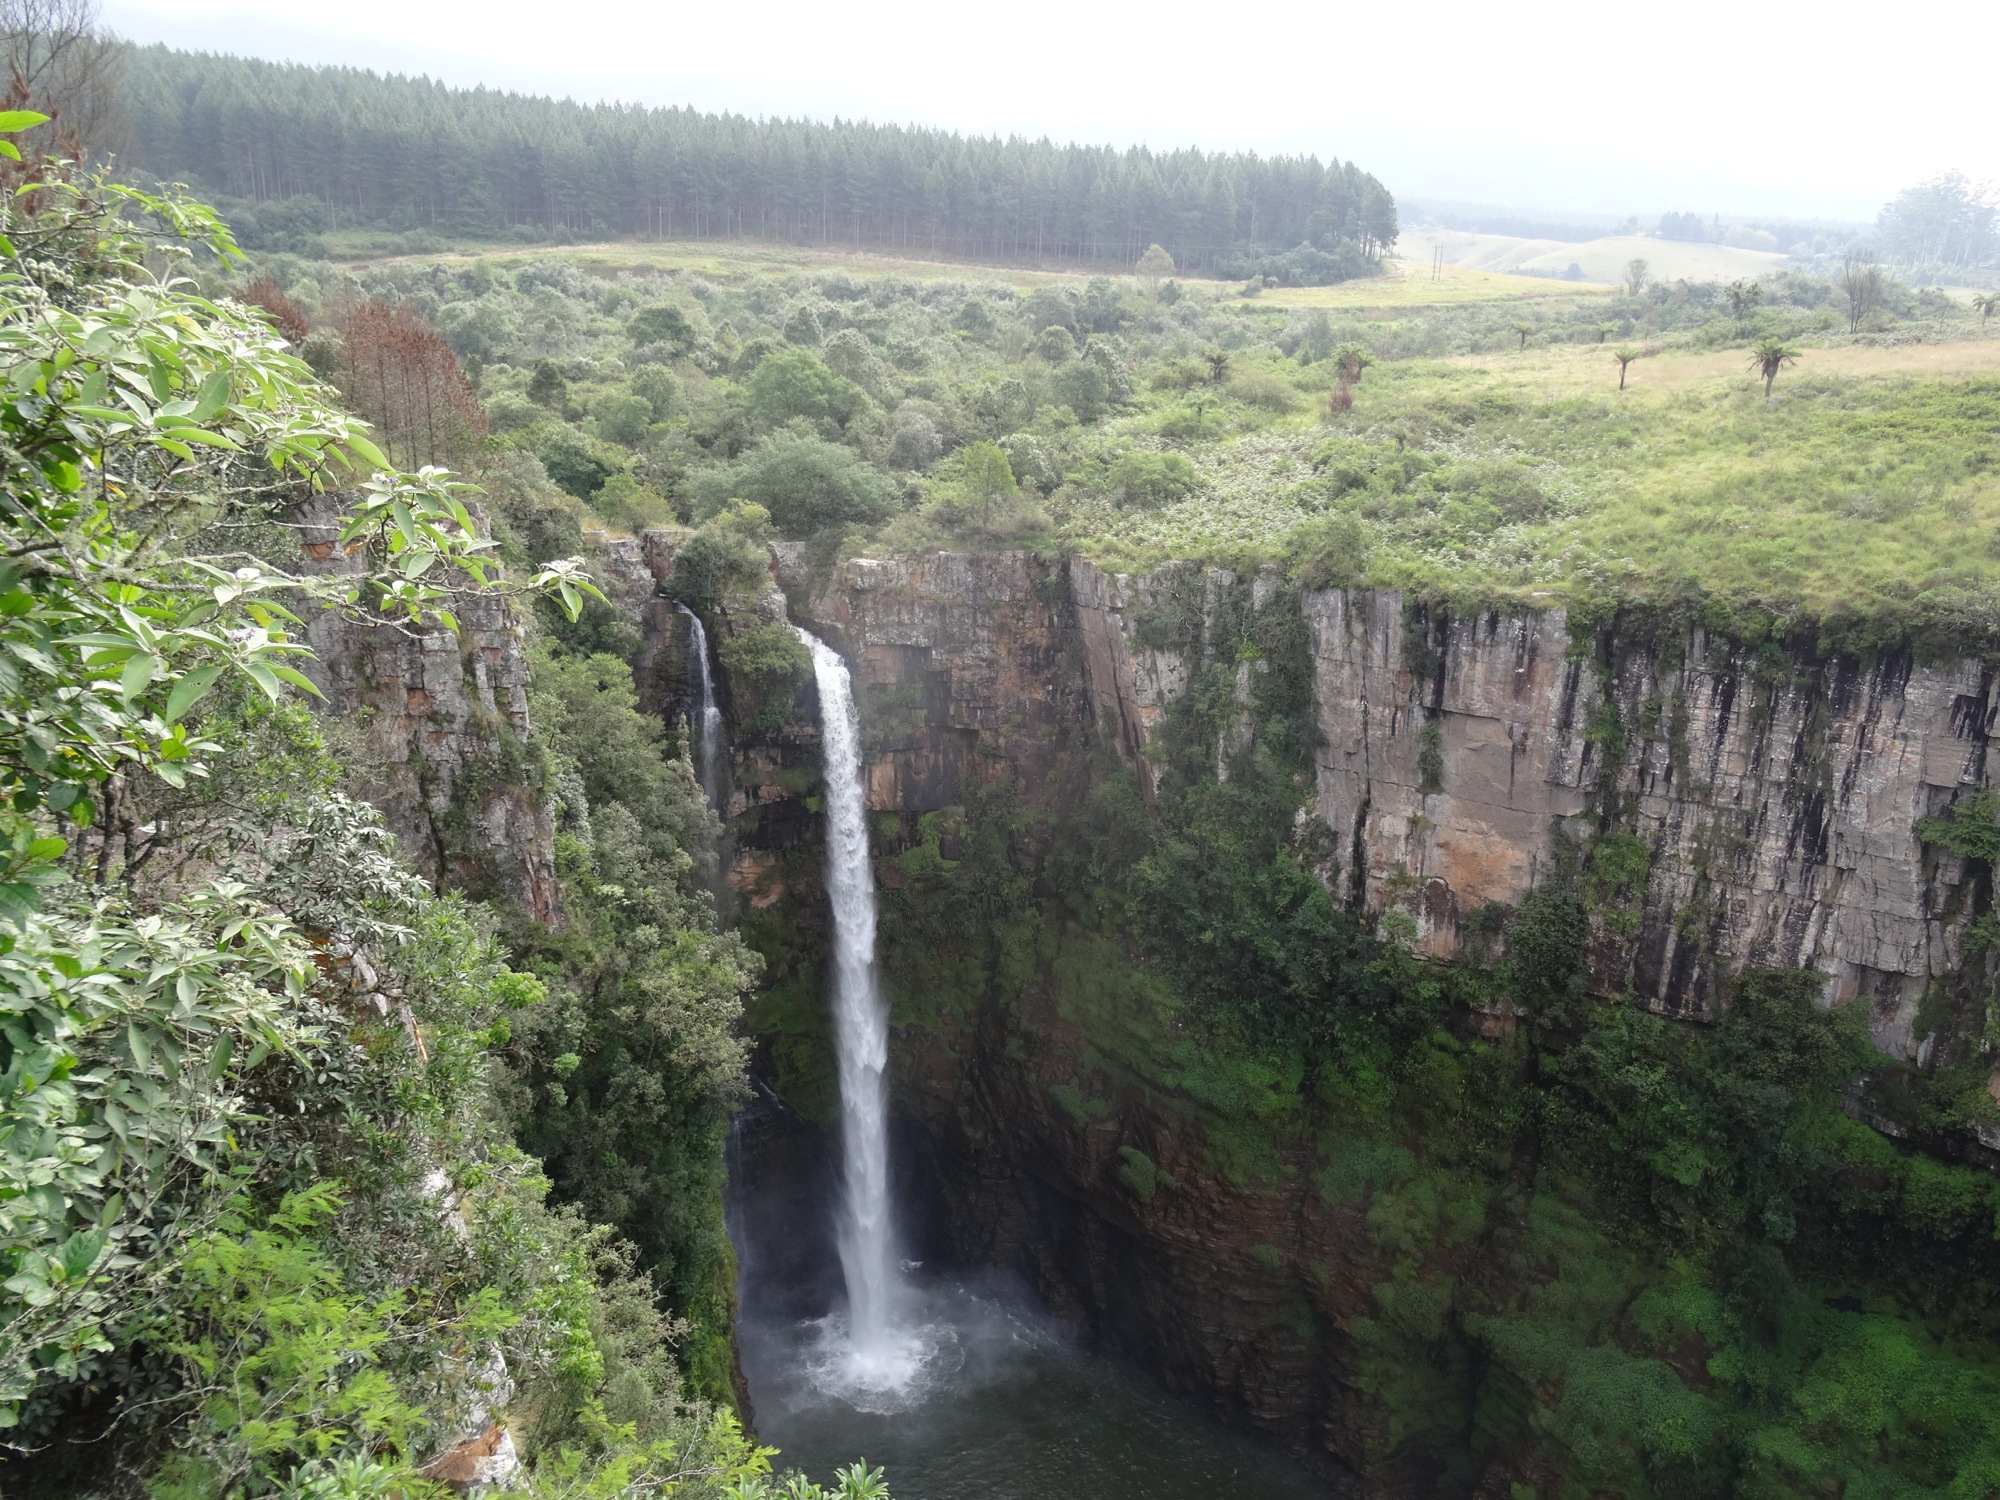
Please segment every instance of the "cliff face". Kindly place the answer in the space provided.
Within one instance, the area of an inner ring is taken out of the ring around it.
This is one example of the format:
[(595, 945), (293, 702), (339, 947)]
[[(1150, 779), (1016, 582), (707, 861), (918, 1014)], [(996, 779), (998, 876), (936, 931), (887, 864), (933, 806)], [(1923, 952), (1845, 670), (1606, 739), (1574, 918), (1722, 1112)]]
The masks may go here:
[(1306, 596), (1325, 745), (1319, 755), (1319, 810), (1352, 851), (1353, 889), (1372, 911), (1390, 903), (1395, 882), (1416, 881), (1409, 897), (1427, 950), (1444, 958), (1459, 951), (1467, 912), (1489, 900), (1515, 905), (1558, 855), (1558, 839), (1582, 839), (1593, 819), (1610, 809), (1644, 848), (1637, 932), (1601, 934), (1595, 965), (1600, 987), (1676, 1015), (1713, 1015), (1729, 971), (1747, 965), (1817, 969), (1828, 975), (1828, 1000), (1868, 996), (1877, 1044), (1898, 1056), (1913, 1056), (1912, 1018), (1928, 981), (1958, 966), (1958, 862), (1927, 860), (1914, 826), (1983, 781), (1994, 714), (1991, 671), (1975, 660), (1923, 667), (1907, 659), (1761, 659), (1697, 630), (1630, 642), (1572, 638), (1559, 610), (1535, 616), (1412, 621), (1396, 595), (1331, 592)]
[[(529, 674), (524, 632), (512, 606), (504, 599), (473, 595), (457, 610), (460, 632), (419, 633), (391, 625), (364, 625), (325, 610), (308, 617), (305, 634), (315, 656), (305, 668), (355, 741), (343, 750), (368, 800), (380, 808), (414, 866), (434, 883), (506, 898), (545, 923), (561, 921), (551, 822), (534, 781), (537, 764), (524, 747), (531, 734), (527, 689)], [(328, 502), (301, 529), (307, 566), (338, 574), (359, 566), (339, 553)]]
[[(1571, 635), (1562, 612), (1455, 619), (1412, 609), (1397, 594), (1334, 590), (1304, 594), (1320, 737), (1317, 808), (1341, 848), (1340, 898), (1372, 914), (1403, 906), (1415, 920), (1421, 952), (1448, 960), (1462, 949), (1468, 915), (1490, 902), (1512, 907), (1563, 858), (1616, 824), (1628, 915), (1600, 923), (1593, 955), (1598, 988), (1676, 1015), (1711, 1017), (1732, 971), (1747, 965), (1817, 969), (1827, 974), (1829, 1002), (1868, 996), (1877, 1043), (1895, 1056), (1915, 1055), (1915, 1007), (1929, 981), (1959, 965), (1960, 861), (1925, 852), (1914, 827), (1983, 781), (1996, 708), (1991, 670), (1980, 662), (1770, 658), (1689, 630), (1666, 636)], [(924, 811), (959, 802), (964, 779), (1036, 785), (1071, 736), (1104, 731), (1152, 787), (1148, 748), (1167, 707), (1186, 687), (1229, 573), (1113, 575), (1077, 558), (1059, 570), (1008, 553), (853, 562), (800, 602), (857, 663), (871, 745), (870, 805), (883, 810)], [(1146, 621), (1177, 609), (1196, 640), (1148, 644)], [(1276, 585), (1246, 580), (1257, 605)]]
[[(1425, 953), (1456, 955), (1482, 905), (1514, 905), (1564, 860), (1598, 894), (1591, 964), (1599, 989), (1691, 1020), (1712, 1016), (1743, 965), (1819, 968), (1831, 1000), (1867, 995), (1877, 1043), (1905, 1059), (1922, 1053), (1912, 1024), (1926, 984), (1958, 962), (1961, 864), (1921, 847), (1913, 826), (1983, 777), (1993, 698), (1983, 666), (1757, 657), (1696, 632), (1572, 635), (1560, 612), (1450, 620), (1385, 593), (1284, 593), (1278, 580), (1178, 567), (1138, 578), (1006, 553), (850, 561), (829, 579), (780, 569), (793, 614), (840, 646), (856, 669), (889, 945), (896, 944), (903, 851), (917, 841), (956, 858), (927, 820), (1002, 785), (1024, 806), (1045, 808), (1109, 745), (1156, 791), (1155, 741), (1170, 706), (1222, 645), (1226, 612), (1272, 605), (1303, 610), (1318, 735), (1316, 808), (1341, 849), (1336, 896), (1372, 914), (1403, 909)], [(899, 993), (893, 1067), (899, 1126), (920, 1187), (913, 1233), (931, 1253), (1019, 1267), (1060, 1310), (1140, 1357), (1163, 1381), (1283, 1440), (1334, 1479), (1376, 1492), (1425, 1491), (1437, 1476), (1392, 1437), (1394, 1413), (1363, 1388), (1386, 1254), (1358, 1204), (1316, 1187), (1325, 1145), (1302, 1139), (1247, 1167), (1231, 1161), (1196, 1085), (1139, 1052), (1149, 1045), (1100, 980), (1140, 960), (1046, 919), (1025, 940), (1036, 952), (923, 994)], [(776, 931), (813, 932), (817, 917), (810, 725), (802, 722), (737, 754), (737, 879)], [(788, 959), (794, 1018), (812, 1009), (816, 978)], [(1257, 729), (1247, 718), (1215, 748), (1219, 772)], [(1009, 846), (1007, 860), (1029, 883), (1041, 877), (1035, 847)], [(735, 611), (770, 619), (780, 603), (769, 594)], [(1240, 701), (1257, 663), (1238, 665)], [(1438, 1246), (1437, 1263), (1478, 1252)]]

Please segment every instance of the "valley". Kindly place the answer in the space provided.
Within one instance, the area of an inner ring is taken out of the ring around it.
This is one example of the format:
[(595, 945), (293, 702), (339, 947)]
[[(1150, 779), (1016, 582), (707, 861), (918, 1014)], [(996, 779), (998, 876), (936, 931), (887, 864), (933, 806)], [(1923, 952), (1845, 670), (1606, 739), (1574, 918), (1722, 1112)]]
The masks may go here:
[(5, 496), (0, 583), (0, 1491), (28, 1498), (1007, 1500), (1030, 1496), (1983, 1497), (2000, 1485), (2000, 796), (1989, 754), (2000, 705), (2000, 323), (1950, 266), (1622, 234), (1571, 243), (1406, 226), (1383, 183), (1339, 158), (1106, 147), (556, 101), (364, 73), (125, 47), (120, 95), (161, 189), (61, 156), (45, 110), (7, 113)]

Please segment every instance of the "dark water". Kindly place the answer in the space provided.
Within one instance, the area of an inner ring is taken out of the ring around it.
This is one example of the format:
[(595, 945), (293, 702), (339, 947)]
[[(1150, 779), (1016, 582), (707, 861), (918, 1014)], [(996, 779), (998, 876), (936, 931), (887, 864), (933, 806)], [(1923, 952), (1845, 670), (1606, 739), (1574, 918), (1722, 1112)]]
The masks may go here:
[(738, 1334), (760, 1439), (783, 1450), (775, 1467), (801, 1469), (823, 1482), (857, 1457), (883, 1467), (895, 1500), (1209, 1500), (1237, 1496), (1279, 1500), (1323, 1500), (1327, 1492), (1281, 1454), (1253, 1438), (1227, 1430), (1164, 1392), (1121, 1361), (1079, 1351), (1036, 1311), (1025, 1291), (999, 1283), (946, 1282), (923, 1289), (919, 1325), (931, 1329), (931, 1361), (899, 1411), (864, 1411), (819, 1387), (813, 1376), (825, 1331), (820, 1321), (759, 1318), (749, 1306)]
[[(902, 1318), (921, 1352), (921, 1372), (900, 1395), (853, 1391), (834, 1372), (842, 1284), (830, 1232), (836, 1172), (825, 1139), (766, 1100), (741, 1121), (731, 1149), (730, 1226), (739, 1261), (739, 1346), (759, 1439), (782, 1450), (777, 1469), (799, 1468), (823, 1483), (856, 1458), (884, 1467), (895, 1500), (1215, 1500), (1238, 1496), (1272, 1500), (1324, 1500), (1328, 1492), (1270, 1444), (1219, 1425), (1118, 1359), (1081, 1350), (1041, 1311), (1025, 1287), (1000, 1275), (915, 1273)], [(923, 1185), (905, 1180), (901, 1188), (914, 1221)]]

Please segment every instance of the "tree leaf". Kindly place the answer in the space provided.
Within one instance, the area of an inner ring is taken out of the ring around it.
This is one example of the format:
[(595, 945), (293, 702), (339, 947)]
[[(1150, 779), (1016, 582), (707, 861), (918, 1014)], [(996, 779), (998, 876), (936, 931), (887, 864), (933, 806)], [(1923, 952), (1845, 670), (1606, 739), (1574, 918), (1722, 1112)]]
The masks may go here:
[(74, 1281), (85, 1278), (96, 1264), (108, 1237), (103, 1230), (93, 1229), (72, 1236), (64, 1242), (57, 1257), (67, 1279)]
[(193, 409), (189, 414), (196, 422), (207, 422), (220, 412), (230, 401), (232, 390), (230, 376), (225, 372), (217, 372), (204, 381)]
[(195, 668), (177, 682), (168, 699), (164, 716), (170, 722), (178, 721), (208, 692), (224, 669), (219, 663)]
[(120, 684), (121, 695), (128, 706), (144, 691), (154, 678), (158, 665), (157, 660), (149, 653), (142, 652), (134, 655), (128, 660), (121, 675)]
[(347, 435), (344, 441), (346, 445), (353, 453), (379, 469), (386, 469), (390, 467), (388, 460), (378, 447), (362, 435), (356, 433)]
[(268, 669), (276, 677), (297, 687), (315, 697), (324, 700), (324, 694), (306, 675), (294, 668), (273, 663)]
[(269, 700), (275, 703), (282, 697), (282, 690), (278, 679), (273, 668), (257, 660), (248, 660), (243, 663), (243, 671), (266, 695)]

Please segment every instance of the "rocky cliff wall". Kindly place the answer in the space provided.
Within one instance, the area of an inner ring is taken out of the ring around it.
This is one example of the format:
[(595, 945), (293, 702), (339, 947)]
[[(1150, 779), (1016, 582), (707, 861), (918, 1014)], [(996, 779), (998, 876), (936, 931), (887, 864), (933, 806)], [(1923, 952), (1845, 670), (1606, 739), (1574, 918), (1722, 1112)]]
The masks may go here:
[[(1306, 592), (1319, 734), (1317, 807), (1342, 849), (1339, 896), (1372, 914), (1406, 908), (1424, 953), (1446, 959), (1461, 951), (1470, 914), (1491, 903), (1514, 907), (1563, 858), (1590, 860), (1605, 833), (1620, 838), (1617, 901), (1602, 901), (1593, 966), (1600, 989), (1675, 1015), (1713, 1016), (1730, 972), (1747, 964), (1820, 969), (1832, 1002), (1867, 996), (1878, 1045), (1907, 1058), (1923, 1043), (1911, 1028), (1926, 985), (1960, 963), (1961, 862), (1920, 845), (1915, 825), (1983, 782), (1996, 709), (1991, 668), (1973, 659), (1934, 664), (1751, 651), (1694, 629), (1571, 632), (1562, 611), (1456, 618), (1415, 607), (1394, 593)], [(961, 779), (1038, 781), (1065, 735), (1101, 728), (1152, 785), (1148, 748), (1165, 712), (1198, 667), (1218, 601), (1232, 587), (1273, 593), (1275, 579), (1241, 580), (1221, 569), (1116, 576), (1078, 558), (1057, 568), (1020, 554), (852, 561), (797, 601), (858, 664), (858, 678), (885, 711), (869, 716), (871, 806), (916, 812), (957, 802)]]
[[(1645, 846), (1636, 935), (1598, 944), (1599, 986), (1675, 1014), (1712, 1015), (1728, 971), (1748, 964), (1824, 971), (1830, 1001), (1869, 996), (1877, 1043), (1900, 1057), (1915, 1053), (1911, 1023), (1927, 982), (1958, 966), (1957, 860), (1927, 860), (1915, 825), (1982, 781), (1994, 712), (1990, 669), (1973, 660), (1926, 667), (1896, 656), (1875, 661), (1760, 658), (1696, 629), (1630, 643), (1572, 639), (1561, 613), (1409, 623), (1396, 596), (1331, 593), (1307, 596), (1326, 744), (1320, 755), (1320, 810), (1350, 842), (1371, 909), (1387, 904), (1392, 881), (1418, 881), (1413, 901), (1430, 952), (1456, 953), (1468, 911), (1486, 900), (1516, 904), (1556, 856), (1559, 838), (1584, 839), (1595, 821), (1614, 818)], [(1420, 764), (1427, 728), (1434, 725), (1443, 773), (1428, 783)]]
[[(1693, 1020), (1712, 1017), (1742, 965), (1819, 968), (1831, 1000), (1867, 995), (1877, 1040), (1897, 1057), (1922, 1058), (1913, 1022), (1927, 984), (1955, 964), (1967, 905), (1960, 862), (1921, 846), (1914, 825), (1981, 781), (1993, 716), (1989, 674), (1980, 663), (1859, 662), (1744, 650), (1695, 630), (1571, 629), (1560, 611), (1450, 618), (1380, 592), (1288, 592), (1278, 579), (1183, 567), (1137, 577), (1015, 553), (850, 560), (829, 577), (779, 567), (791, 614), (838, 644), (855, 666), (890, 947), (898, 942), (905, 852), (921, 837), (944, 859), (960, 852), (923, 825), (992, 786), (1046, 810), (1111, 746), (1156, 794), (1161, 726), (1200, 669), (1239, 656), (1227, 634), (1248, 607), (1302, 611), (1318, 736), (1314, 809), (1337, 836), (1337, 897), (1373, 915), (1400, 908), (1423, 952), (1459, 954), (1483, 906), (1513, 906), (1565, 861), (1593, 895), (1593, 970), (1600, 991)], [(1255, 1161), (1223, 1137), (1232, 1124), (1141, 1015), (1144, 959), (1105, 934), (1070, 930), (1046, 908), (1011, 940), (1031, 948), (899, 993), (892, 1073), (922, 1252), (1019, 1268), (1071, 1319), (1138, 1356), (1168, 1385), (1281, 1439), (1340, 1485), (1369, 1493), (1426, 1492), (1437, 1477), (1367, 1381), (1390, 1256), (1357, 1202), (1325, 1191), (1329, 1143), (1264, 1129)], [(741, 748), (736, 766), (737, 875), (772, 932), (807, 950), (817, 929), (811, 725), (802, 722)], [(1437, 1244), (1427, 1274), (1480, 1276), (1478, 1246)], [(795, 991), (788, 1026), (813, 1007), (810, 959), (775, 964)], [(724, 613), (769, 620), (786, 608), (773, 589)], [(1042, 879), (1037, 848), (1010, 846), (1006, 856), (1027, 883)], [(1216, 746), (1218, 772), (1258, 729), (1246, 719)], [(1508, 1494), (1505, 1462), (1494, 1460), (1492, 1493)], [(1240, 701), (1258, 662), (1237, 663)]]
[[(422, 632), (390, 624), (365, 624), (328, 609), (307, 618), (305, 636), (315, 655), (304, 667), (353, 738), (342, 753), (367, 799), (379, 807), (415, 867), (436, 884), (505, 898), (546, 923), (561, 922), (551, 820), (536, 783), (540, 763), (525, 749), (532, 732), (527, 691), (529, 669), (522, 623), (506, 599), (473, 595), (456, 611), (461, 630)], [(355, 571), (359, 564), (340, 555), (331, 504), (323, 501), (301, 526), (307, 566), (330, 572)]]

